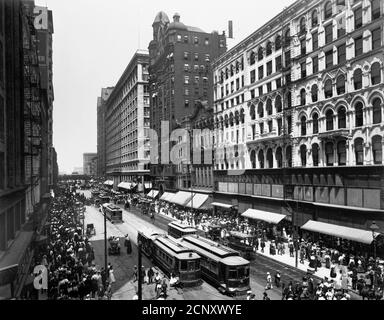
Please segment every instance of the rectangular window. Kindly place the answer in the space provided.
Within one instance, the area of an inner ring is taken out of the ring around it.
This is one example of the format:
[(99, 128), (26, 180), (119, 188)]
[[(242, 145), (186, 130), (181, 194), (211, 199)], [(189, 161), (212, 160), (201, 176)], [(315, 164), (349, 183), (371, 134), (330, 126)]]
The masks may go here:
[(363, 42), (362, 37), (359, 37), (354, 39), (355, 45), (355, 57), (359, 56), (363, 54)]
[(255, 97), (255, 90), (251, 90), (251, 99), (254, 99)]
[(281, 55), (279, 56), (275, 59), (276, 68), (276, 72), (280, 71), (282, 68), (282, 57)]
[(372, 49), (374, 50), (381, 47), (381, 29), (379, 28), (372, 30)]
[(285, 61), (285, 65), (284, 67), (286, 68), (290, 66), (291, 64), (291, 56), (290, 51), (287, 51), (284, 56)]
[(330, 24), (325, 27), (325, 31), (326, 43), (327, 44), (331, 43), (333, 40), (333, 25), (332, 23)]
[(306, 53), (306, 39), (302, 39), (300, 42), (301, 48), (301, 55), (305, 55)]
[(328, 50), (330, 51), (326, 52), (325, 57), (326, 55), (326, 68), (329, 68), (333, 66), (333, 50)]
[(343, 44), (341, 45), (337, 48), (338, 52), (338, 64), (341, 64), (346, 62), (346, 46), (347, 45)]
[(381, 15), (380, 6), (380, 1), (382, 0), (375, 0), (371, 1), (371, 6), (372, 20), (374, 20), (379, 19)]
[(236, 90), (239, 90), (240, 88), (240, 80), (238, 77), (236, 80)]
[(244, 87), (244, 76), (242, 76), (241, 79), (241, 87)]
[(261, 86), (258, 88), (259, 96), (262, 96), (263, 94), (263, 87)]
[(277, 79), (276, 80), (276, 87), (277, 89), (281, 88), (282, 84), (281, 82), (281, 78)]
[(272, 61), (271, 61), (267, 63), (267, 76), (271, 75), (272, 73)]
[(318, 62), (319, 64), (318, 56), (317, 56), (312, 59), (313, 69), (313, 74), (317, 73), (319, 71)]
[(269, 133), (271, 133), (273, 129), (273, 124), (271, 119), (269, 122), (268, 120), (268, 127)]
[(270, 82), (268, 83), (267, 84), (267, 91), (268, 93), (272, 91), (272, 83)]
[(362, 16), (362, 8), (360, 7), (361, 8), (357, 8), (354, 12), (355, 29), (357, 29), (361, 27), (362, 27), (363, 23)]
[(253, 83), (255, 82), (256, 78), (255, 70), (252, 70), (250, 73), (250, 82)]
[(317, 50), (318, 48), (318, 32), (314, 32), (312, 35), (312, 39), (313, 51)]
[(262, 70), (264, 70), (263, 66), (260, 66), (258, 69), (258, 79), (261, 80), (264, 76), (264, 71)]

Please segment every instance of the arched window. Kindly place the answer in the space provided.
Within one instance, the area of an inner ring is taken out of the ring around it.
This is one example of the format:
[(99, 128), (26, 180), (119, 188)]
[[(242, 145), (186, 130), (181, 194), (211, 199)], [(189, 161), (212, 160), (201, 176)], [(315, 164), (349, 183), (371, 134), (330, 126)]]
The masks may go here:
[(364, 149), (363, 144), (364, 142), (362, 138), (357, 138), (354, 143), (356, 165), (363, 165), (364, 163)]
[(256, 168), (256, 151), (254, 150), (252, 150), (250, 155), (250, 159), (251, 163), (253, 169)]
[(324, 87), (324, 92), (325, 98), (331, 98), (333, 95), (332, 81), (333, 80), (329, 79), (325, 82)]
[(282, 148), (280, 147), (279, 146), (276, 150), (276, 158), (277, 166), (278, 168), (282, 168), (283, 166), (282, 152)]
[(343, 141), (339, 141), (337, 145), (338, 163), (339, 166), (343, 166), (346, 165), (346, 142), (344, 139)]
[(255, 111), (255, 106), (252, 104), (250, 108), (250, 112), (251, 120), (255, 120), (256, 116), (254, 115), (256, 114)]
[(292, 167), (292, 147), (290, 146), (289, 145), (286, 149), (286, 155), (287, 167)]
[(336, 84), (337, 90), (337, 94), (340, 95), (345, 93), (345, 77), (344, 75), (340, 75), (337, 79)]
[(300, 21), (300, 34), (305, 34), (306, 32), (306, 21), (305, 17), (302, 17)]
[(266, 56), (270, 56), (268, 55), (272, 54), (272, 44), (269, 40), (266, 46)]
[(312, 13), (311, 17), (312, 19), (312, 27), (316, 27), (318, 24), (318, 14), (317, 10), (314, 10)]
[(301, 134), (302, 136), (306, 136), (306, 118), (307, 117), (303, 116), (301, 118)]
[(268, 168), (273, 168), (273, 153), (271, 148), (269, 148), (267, 152), (267, 156)]
[(255, 64), (256, 60), (255, 61), (256, 55), (254, 51), (251, 51), (250, 56), (250, 65), (251, 65)]
[(372, 140), (372, 148), (374, 164), (382, 164), (382, 137), (380, 136), (374, 136)]
[(281, 43), (281, 36), (279, 35), (278, 34), (275, 40), (275, 50), (277, 50), (281, 49), (282, 44)]
[(258, 105), (258, 112), (259, 118), (263, 118), (264, 116), (264, 111), (263, 104), (261, 101)]
[(313, 134), (317, 134), (319, 132), (318, 119), (319, 117), (317, 113), (314, 113), (312, 117), (313, 123)]
[(338, 110), (338, 129), (341, 129), (346, 128), (346, 111), (345, 107), (340, 107)]
[(304, 167), (306, 166), (307, 156), (307, 147), (304, 145), (303, 144), (300, 148), (301, 165)]
[(363, 108), (363, 104), (361, 102), (357, 102), (355, 106), (355, 126), (358, 127), (362, 126), (364, 125)]
[(371, 0), (371, 16), (372, 20), (374, 20), (380, 18), (381, 14), (380, 4), (380, 0)]
[(271, 99), (268, 99), (266, 103), (266, 109), (267, 115), (272, 115), (273, 110), (272, 109), (272, 103)]
[(225, 127), (228, 128), (229, 124), (229, 120), (228, 115), (225, 115), (224, 119)]
[(281, 97), (279, 94), (277, 97), (276, 95), (275, 103), (275, 107), (276, 113), (280, 113), (282, 110), (282, 104)]
[(324, 18), (325, 20), (331, 17), (332, 17), (332, 5), (331, 1), (328, 1), (324, 6)]
[(240, 112), (240, 122), (243, 124), (245, 120), (244, 109), (241, 109)]
[(284, 47), (289, 47), (291, 43), (290, 29), (287, 29), (287, 30), (284, 35), (285, 39), (284, 40)]
[(234, 117), (232, 112), (231, 111), (229, 118), (229, 122), (230, 126), (233, 126), (234, 124)]
[(326, 113), (326, 130), (329, 131), (334, 130), (333, 121), (333, 111), (329, 109)]
[(376, 62), (372, 64), (371, 69), (371, 79), (372, 85), (375, 85), (381, 83), (381, 71), (380, 64), (377, 62)]
[(312, 102), (317, 102), (318, 100), (318, 87), (315, 83), (313, 86), (312, 84), (311, 91), (311, 96)]
[(235, 113), (235, 124), (238, 125), (239, 125), (240, 119), (239, 113), (237, 110)]
[(334, 147), (332, 142), (327, 142), (329, 143), (326, 143), (325, 147), (326, 165), (329, 166), (333, 166), (334, 164)]
[(373, 124), (377, 124), (382, 122), (382, 115), (381, 104), (381, 100), (378, 98), (377, 98), (373, 100)]
[(361, 69), (356, 69), (354, 72), (353, 76), (354, 82), (354, 89), (357, 90), (361, 89), (362, 87), (362, 73)]
[(312, 145), (312, 154), (313, 166), (317, 167), (319, 164), (319, 148), (318, 143), (317, 145), (316, 143)]
[(259, 47), (258, 52), (258, 61), (262, 60), (263, 58), (263, 48), (261, 47)]
[(300, 102), (301, 106), (307, 105), (306, 104), (306, 91), (303, 87), (303, 89), (301, 89), (300, 94)]
[(260, 150), (258, 154), (259, 168), (262, 169), (264, 168), (264, 154), (263, 150)]

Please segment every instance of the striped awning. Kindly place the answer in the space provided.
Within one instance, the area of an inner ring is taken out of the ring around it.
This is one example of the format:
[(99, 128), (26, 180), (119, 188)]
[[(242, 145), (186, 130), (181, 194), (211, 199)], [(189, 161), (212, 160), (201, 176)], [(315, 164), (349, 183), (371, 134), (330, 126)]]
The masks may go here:
[(249, 209), (243, 213), (242, 216), (251, 219), (257, 220), (261, 220), (269, 223), (276, 224), (280, 223), (286, 216), (286, 215), (279, 214), (271, 212), (261, 210), (253, 209)]

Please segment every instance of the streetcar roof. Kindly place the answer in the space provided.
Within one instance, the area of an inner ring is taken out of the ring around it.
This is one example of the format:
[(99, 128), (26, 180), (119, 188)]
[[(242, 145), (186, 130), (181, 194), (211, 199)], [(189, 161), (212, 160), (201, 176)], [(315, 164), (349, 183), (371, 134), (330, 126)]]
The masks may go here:
[(232, 257), (227, 257), (221, 260), (222, 263), (229, 266), (240, 266), (249, 265), (250, 263), (249, 261), (239, 256), (230, 256)]
[(197, 232), (197, 230), (195, 228), (191, 227), (188, 225), (182, 223), (176, 222), (172, 222), (168, 224), (168, 226), (181, 231), (186, 232)]
[[(195, 251), (202, 256), (204, 256), (217, 262), (221, 262), (222, 259), (231, 256), (239, 256), (239, 252), (227, 247), (220, 245), (216, 244), (214, 246), (209, 244), (209, 242), (204, 241), (205, 240), (209, 240), (204, 238), (199, 237), (199, 238), (192, 236), (187, 236), (178, 240), (181, 244)], [(204, 239), (203, 241), (199, 239)]]
[(161, 245), (159, 246), (164, 246), (168, 248), (169, 249), (165, 251), (169, 251), (170, 250), (176, 253), (181, 253), (188, 252), (192, 251), (190, 249), (184, 246), (178, 242), (173, 238), (170, 238), (166, 236), (162, 236), (164, 237), (158, 237), (156, 240), (157, 244)]
[(249, 234), (242, 233), (237, 231), (231, 231), (230, 234), (232, 236), (238, 238), (246, 239), (253, 238), (253, 236)]
[(108, 210), (117, 211), (121, 211), (122, 213), (122, 209), (119, 207), (109, 203), (105, 203), (107, 204), (103, 204), (103, 207), (110, 209)]

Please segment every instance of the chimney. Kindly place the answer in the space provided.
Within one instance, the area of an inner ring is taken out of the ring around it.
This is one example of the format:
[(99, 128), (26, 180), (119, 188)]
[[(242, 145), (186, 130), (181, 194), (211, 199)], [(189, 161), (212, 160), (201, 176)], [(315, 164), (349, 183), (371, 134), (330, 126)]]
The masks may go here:
[(176, 22), (180, 22), (180, 15), (177, 13), (175, 13), (173, 17), (173, 21)]

